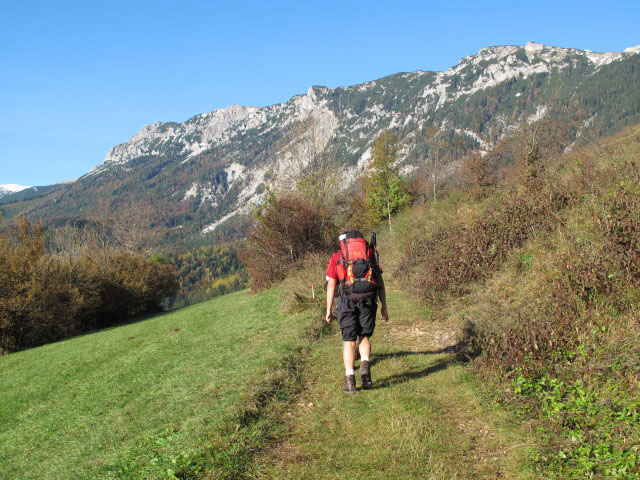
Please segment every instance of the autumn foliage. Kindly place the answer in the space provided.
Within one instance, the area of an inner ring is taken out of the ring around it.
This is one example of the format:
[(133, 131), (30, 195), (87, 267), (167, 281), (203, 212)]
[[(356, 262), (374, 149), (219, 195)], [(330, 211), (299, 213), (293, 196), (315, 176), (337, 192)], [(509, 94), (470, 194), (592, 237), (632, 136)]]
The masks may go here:
[(141, 315), (159, 311), (164, 298), (174, 293), (177, 287), (174, 273), (169, 267), (149, 261), (140, 255), (112, 248), (102, 249), (86, 248), (84, 253), (67, 258), (47, 253), (45, 237), (41, 226), (33, 227), (23, 218), (15, 230), (0, 236), (0, 352), (10, 352), (40, 345), (91, 330), (119, 324)]
[(252, 287), (259, 289), (285, 278), (294, 263), (308, 253), (322, 250), (327, 248), (323, 227), (323, 222), (314, 208), (299, 195), (292, 193), (278, 196), (274, 195), (267, 199), (265, 205), (257, 214), (253, 224), (249, 229), (245, 249), (240, 252), (240, 256), (250, 275), (252, 282)]

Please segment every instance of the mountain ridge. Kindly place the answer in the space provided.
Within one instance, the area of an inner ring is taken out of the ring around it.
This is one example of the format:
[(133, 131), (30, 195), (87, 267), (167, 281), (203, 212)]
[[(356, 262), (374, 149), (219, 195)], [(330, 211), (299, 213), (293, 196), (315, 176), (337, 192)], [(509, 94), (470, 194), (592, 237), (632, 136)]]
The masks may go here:
[(3, 184), (1, 185), (0, 186), (0, 197), (1, 197), (8, 194), (16, 193), (29, 188), (34, 188), (30, 186), (26, 186), (15, 184)]
[[(525, 46), (512, 45), (492, 46), (484, 47), (476, 54), (465, 56), (455, 66), (443, 71), (418, 70), (411, 72), (401, 72), (351, 86), (349, 87), (365, 87), (386, 78), (396, 75), (407, 75), (440, 74), (444, 76), (450, 73), (456, 73), (470, 61), (475, 64), (482, 60), (487, 61), (502, 56), (507, 56), (514, 53), (523, 47), (527, 55), (534, 55), (547, 49), (556, 54), (563, 52), (567, 54), (573, 53), (584, 54), (597, 68), (619, 59), (624, 55), (640, 53), (640, 46), (628, 47), (622, 52), (593, 52), (589, 50), (580, 50), (572, 48), (553, 47), (534, 42), (528, 42)], [(299, 97), (308, 96), (315, 100), (314, 89), (335, 90), (325, 86), (314, 85), (309, 87), (306, 94), (302, 93), (293, 96), (287, 101), (260, 107), (235, 104), (208, 112), (194, 115), (184, 122), (156, 122), (144, 125), (139, 132), (126, 142), (116, 145), (109, 150), (103, 162), (123, 161), (123, 157), (118, 158), (117, 153), (124, 147), (135, 141), (148, 135), (158, 128), (167, 129), (169, 125), (177, 125), (202, 124), (201, 119), (213, 117), (224, 116), (229, 112), (234, 117), (227, 125), (265, 109), (275, 108)], [(492, 85), (477, 85), (475, 90), (470, 90), (458, 92), (458, 96), (469, 94)], [(155, 154), (148, 150), (124, 154), (128, 159), (135, 158), (135, 154)], [(496, 84), (507, 79), (509, 75), (500, 79), (494, 79)], [(238, 115), (239, 111), (245, 115)], [(350, 88), (348, 87), (334, 87), (338, 88)], [(526, 73), (534, 73), (534, 70)]]
[[(276, 183), (306, 167), (313, 156), (326, 155), (343, 168), (348, 184), (368, 165), (375, 136), (384, 128), (395, 128), (400, 140), (398, 165), (405, 174), (428, 167), (430, 149), (424, 133), (426, 128), (435, 127), (446, 132), (449, 142), (462, 141), (468, 148), (487, 149), (527, 115), (543, 114), (552, 97), (564, 102), (576, 102), (589, 118), (589, 127), (601, 133), (608, 133), (640, 118), (640, 98), (636, 92), (640, 47), (631, 47), (622, 52), (595, 52), (548, 46), (530, 42), (523, 46), (511, 45), (485, 47), (476, 54), (464, 57), (457, 64), (442, 72), (422, 71), (398, 73), (353, 86), (330, 88), (316, 85), (284, 102), (261, 107), (234, 105), (196, 115), (184, 122), (157, 122), (145, 125), (130, 139), (109, 149), (104, 161), (73, 184), (53, 191), (39, 201), (10, 209), (9, 216), (20, 213), (61, 222), (63, 217), (95, 214), (98, 198), (115, 212), (144, 206), (157, 209), (154, 223), (170, 237), (197, 237), (207, 234), (238, 214), (247, 213), (259, 198), (266, 185)], [(444, 175), (455, 169), (454, 165), (439, 174)], [(87, 192), (97, 200), (85, 198)]]

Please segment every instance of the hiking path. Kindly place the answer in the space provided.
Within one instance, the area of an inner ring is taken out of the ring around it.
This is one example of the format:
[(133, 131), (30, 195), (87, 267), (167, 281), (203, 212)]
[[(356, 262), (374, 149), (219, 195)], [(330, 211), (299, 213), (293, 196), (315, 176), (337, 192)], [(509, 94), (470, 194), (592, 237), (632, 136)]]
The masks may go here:
[(517, 479), (536, 478), (527, 467), (527, 452), (533, 445), (528, 427), (517, 421), (482, 393), (482, 385), (463, 363), (458, 362), (451, 348), (459, 337), (457, 328), (432, 321), (428, 312), (405, 293), (389, 290), (390, 323), (379, 320), (372, 340), (373, 352), (371, 360), (374, 389), (366, 391), (359, 389), (355, 395), (342, 394), (343, 377), (340, 334), (336, 325), (314, 346), (306, 363), (306, 384), (303, 393), (292, 403), (285, 419), (288, 435), (256, 459), (257, 478), (272, 479), (443, 479)]

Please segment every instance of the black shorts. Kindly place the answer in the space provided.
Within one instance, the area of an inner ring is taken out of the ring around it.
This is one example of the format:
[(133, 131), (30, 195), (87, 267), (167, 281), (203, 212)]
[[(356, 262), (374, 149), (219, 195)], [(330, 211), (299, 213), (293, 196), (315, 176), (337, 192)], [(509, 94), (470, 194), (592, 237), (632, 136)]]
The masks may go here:
[(368, 337), (372, 336), (375, 328), (375, 320), (377, 308), (377, 302), (374, 300), (369, 300), (357, 301), (340, 298), (337, 305), (339, 323), (342, 333), (342, 337), (343, 341), (356, 341), (357, 337)]

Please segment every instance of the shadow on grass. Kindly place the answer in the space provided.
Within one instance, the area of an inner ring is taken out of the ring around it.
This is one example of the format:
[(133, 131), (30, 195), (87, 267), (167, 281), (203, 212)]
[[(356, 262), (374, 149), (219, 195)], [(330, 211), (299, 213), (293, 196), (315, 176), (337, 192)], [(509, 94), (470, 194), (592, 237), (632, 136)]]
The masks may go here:
[[(428, 367), (417, 370), (413, 370), (393, 375), (389, 377), (380, 379), (374, 379), (374, 389), (382, 388), (386, 388), (426, 376), (448, 368), (451, 364), (461, 362), (457, 355), (452, 355), (438, 360)], [(371, 361), (371, 367), (383, 360), (393, 358), (400, 358), (412, 356), (435, 355), (449, 353), (456, 353), (460, 347), (460, 344), (455, 344), (436, 350), (414, 351), (399, 351), (384, 353), (375, 353)]]
[[(405, 372), (380, 379), (374, 379), (374, 389), (386, 388), (413, 380), (421, 378), (445, 369), (450, 365), (458, 361), (453, 357), (447, 357), (449, 358), (444, 358), (437, 361), (428, 367), (418, 370), (414, 370)], [(415, 354), (415, 352), (411, 352), (411, 353)]]
[(457, 344), (449, 346), (436, 350), (414, 351), (400, 351), (385, 353), (374, 353), (370, 362), (371, 366), (373, 366), (380, 361), (391, 358), (400, 358), (408, 356), (433, 355), (448, 353), (455, 353), (458, 351), (460, 344)]

